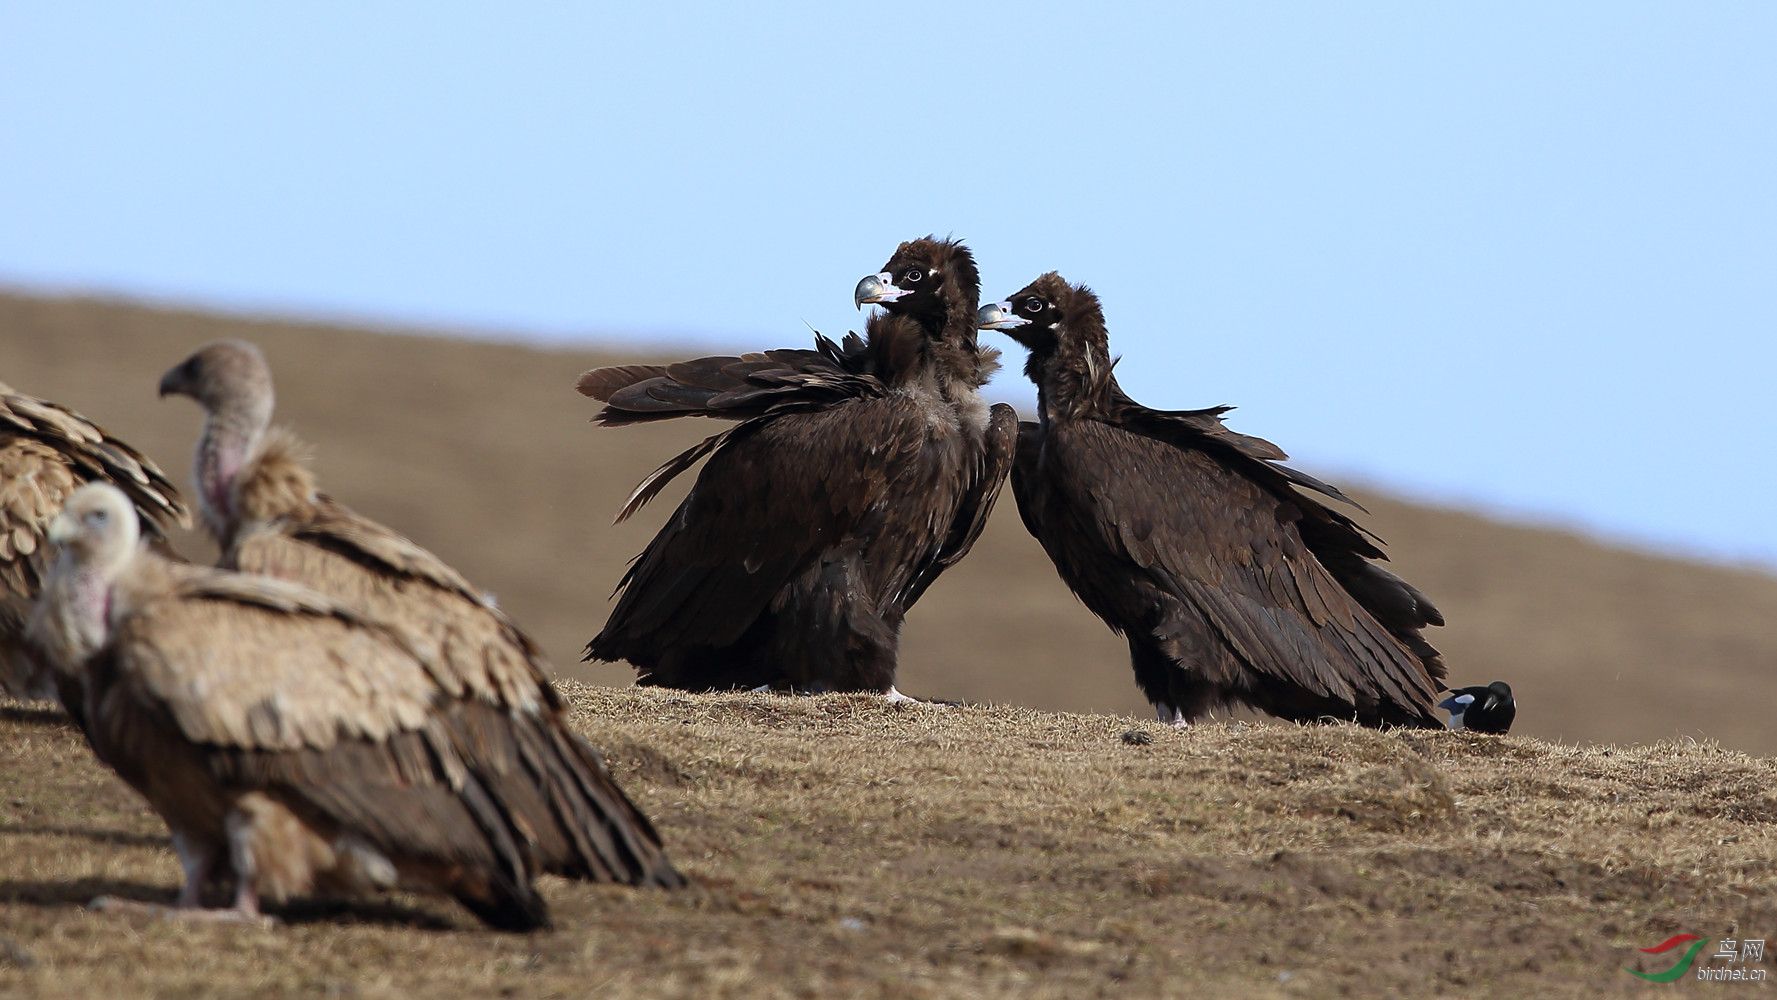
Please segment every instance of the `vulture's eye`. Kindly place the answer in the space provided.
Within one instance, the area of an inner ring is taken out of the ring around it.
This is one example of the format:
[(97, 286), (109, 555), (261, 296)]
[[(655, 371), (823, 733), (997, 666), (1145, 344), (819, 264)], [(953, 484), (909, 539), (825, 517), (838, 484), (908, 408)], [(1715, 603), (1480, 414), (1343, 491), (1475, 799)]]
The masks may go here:
[(88, 520), (95, 525), (100, 524), (104, 524), (108, 519), (108, 515), (106, 511), (102, 510), (94, 510), (88, 514)]
[(1039, 298), (1034, 296), (1027, 299), (1024, 305), (1025, 311), (1033, 314), (1040, 313), (1045, 307), (1045, 303)]
[(923, 279), (924, 273), (919, 269), (916, 268), (906, 271), (903, 277), (903, 281), (910, 283), (917, 283)]

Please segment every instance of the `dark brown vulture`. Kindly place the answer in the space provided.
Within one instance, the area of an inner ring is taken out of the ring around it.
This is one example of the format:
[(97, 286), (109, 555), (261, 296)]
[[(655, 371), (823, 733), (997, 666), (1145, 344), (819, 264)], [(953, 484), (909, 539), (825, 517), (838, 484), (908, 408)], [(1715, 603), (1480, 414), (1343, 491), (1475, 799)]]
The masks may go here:
[(640, 485), (618, 517), (628, 517), (675, 476), (709, 456), (688, 496), (622, 579), (617, 607), (587, 649), (587, 659), (632, 662), (641, 683), (696, 690), (761, 687), (799, 691), (869, 691), (903, 699), (894, 688), (898, 639), (904, 615), (935, 578), (967, 553), (984, 524), (1010, 465), (1018, 421), (1010, 406), (988, 407), (977, 391), (997, 365), (997, 352), (976, 348), (978, 271), (965, 245), (926, 237), (901, 244), (883, 270), (860, 281), (854, 301), (884, 306), (869, 318), (864, 339), (848, 335), (842, 346), (819, 336), (814, 350), (778, 350), (659, 366), (626, 366), (591, 370), (578, 381), (579, 392), (606, 403), (597, 420), (611, 426), (682, 416), (722, 417), (740, 422), (672, 459)]
[(510, 718), (515, 725), (547, 727), (573, 744), (587, 811), (572, 818), (579, 848), (595, 847), (596, 862), (587, 863), (583, 851), (549, 854), (541, 858), (543, 870), (626, 884), (679, 885), (683, 880), (668, 861), (653, 827), (625, 796), (595, 751), (565, 726), (565, 704), (548, 678), (548, 666), (540, 651), (512, 620), (455, 570), (421, 545), (322, 494), (292, 435), (269, 428), (274, 402), (272, 376), (262, 353), (250, 343), (226, 339), (206, 345), (162, 377), (161, 393), (192, 396), (206, 409), (206, 421), (196, 452), (194, 476), (202, 519), (220, 546), (222, 568), (289, 580), (349, 604), (400, 632), (448, 696), (467, 699)]
[[(77, 490), (51, 528), (62, 549), (30, 621), (29, 634), (62, 678), (73, 678), (84, 693), (85, 729), (92, 748), (165, 819), (187, 877), (177, 912), (214, 919), (258, 921), (260, 897), (407, 888), (448, 893), (493, 927), (523, 931), (547, 924), (547, 908), (531, 882), (542, 871), (609, 881), (613, 860), (635, 849), (614, 841), (646, 831), (638, 817), (626, 830), (609, 821), (610, 801), (621, 798), (588, 748), (553, 714), (520, 711), (465, 691), (436, 672), (395, 629), (345, 602), (284, 580), (169, 562), (138, 544), (137, 520), (125, 496), (106, 483)], [(234, 886), (232, 908), (204, 911), (201, 896), (212, 877)], [(664, 862), (652, 872), (657, 882), (677, 882)]]
[(1003, 302), (982, 309), (981, 327), (1006, 332), (1029, 350), (1026, 372), (1039, 389), (1040, 422), (1023, 424), (1011, 480), (1022, 518), (1081, 601), (1128, 641), (1137, 683), (1163, 720), (1186, 725), (1222, 705), (1242, 704), (1291, 720), (1349, 719), (1370, 726), (1440, 726), (1434, 707), (1445, 667), (1420, 630), (1444, 620), (1425, 595), (1371, 561), (1387, 557), (1356, 522), (1302, 492), (1306, 490), (1357, 506), (1337, 489), (1280, 464), (1285, 454), (1267, 441), (1232, 432), (1219, 419), (1228, 407), (1189, 411), (1150, 410), (1124, 395), (1115, 378), (1102, 312), (1094, 293), (1051, 272)]
[(47, 565), (45, 535), (50, 523), (74, 489), (87, 482), (110, 482), (127, 492), (151, 537), (164, 542), (163, 527), (170, 522), (188, 527), (189, 517), (173, 486), (153, 462), (77, 413), (0, 383), (0, 691), (19, 698), (50, 699), (56, 695), (54, 673), (32, 656), (22, 641), (23, 626)]

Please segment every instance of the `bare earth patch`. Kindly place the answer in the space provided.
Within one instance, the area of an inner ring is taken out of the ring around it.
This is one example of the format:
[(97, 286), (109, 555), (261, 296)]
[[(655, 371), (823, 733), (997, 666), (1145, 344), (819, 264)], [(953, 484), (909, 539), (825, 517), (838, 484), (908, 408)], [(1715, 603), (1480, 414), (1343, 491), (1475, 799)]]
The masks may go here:
[(1586, 749), (1518, 738), (1222, 723), (1182, 732), (1117, 716), (1052, 714), (1006, 707), (898, 708), (869, 697), (697, 696), (567, 684), (577, 722), (602, 749), (699, 887), (676, 895), (544, 882), (558, 927), (530, 937), (490, 934), (447, 901), (403, 896), (349, 903), (298, 901), (276, 910), (286, 925), (273, 931), (202, 927), (87, 912), (94, 895), (170, 902), (180, 875), (159, 822), (89, 756), (79, 736), (53, 713), (0, 705), (0, 995), (49, 996), (810, 996), (1599, 996), (1649, 989), (1622, 968), (1664, 969), (1672, 960), (1635, 951), (1679, 932), (1777, 938), (1777, 763), (1694, 742)]

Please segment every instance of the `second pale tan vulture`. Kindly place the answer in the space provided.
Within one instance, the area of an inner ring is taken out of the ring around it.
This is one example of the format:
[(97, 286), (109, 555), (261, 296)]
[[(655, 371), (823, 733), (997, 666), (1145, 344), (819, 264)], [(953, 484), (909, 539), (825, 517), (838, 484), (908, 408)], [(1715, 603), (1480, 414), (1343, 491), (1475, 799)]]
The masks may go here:
[(542, 774), (542, 792), (554, 801), (561, 785), (585, 784), (597, 794), (571, 797), (578, 810), (569, 826), (598, 848), (540, 857), (542, 870), (625, 884), (679, 886), (684, 880), (671, 866), (652, 826), (621, 790), (596, 752), (566, 726), (564, 703), (547, 677), (547, 665), (537, 647), (505, 614), (455, 570), (418, 544), (322, 494), (294, 436), (269, 427), (274, 403), (270, 370), (259, 348), (240, 340), (211, 342), (167, 372), (160, 384), (161, 395), (188, 395), (203, 406), (206, 417), (195, 460), (194, 476), (202, 519), (220, 547), (222, 568), (290, 580), (342, 601), (395, 629), (425, 664), (441, 695), (488, 707), (522, 725), (542, 725), (571, 739), (578, 749), (580, 770), (573, 775)]

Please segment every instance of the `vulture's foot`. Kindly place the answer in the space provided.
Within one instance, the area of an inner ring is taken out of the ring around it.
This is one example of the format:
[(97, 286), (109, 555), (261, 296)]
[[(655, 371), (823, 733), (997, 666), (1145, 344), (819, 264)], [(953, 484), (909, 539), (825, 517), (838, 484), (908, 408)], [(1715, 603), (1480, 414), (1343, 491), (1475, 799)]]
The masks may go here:
[(1153, 703), (1158, 721), (1176, 729), (1189, 729), (1192, 725), (1191, 720), (1185, 716), (1183, 712), (1176, 707), (1157, 702)]
[(172, 910), (165, 905), (125, 899), (109, 896), (99, 896), (91, 900), (86, 907), (90, 911), (115, 915), (163, 916)]
[(889, 705), (907, 705), (928, 708), (941, 708), (954, 707), (949, 703), (938, 701), (926, 701), (903, 694), (891, 686), (884, 696)]

